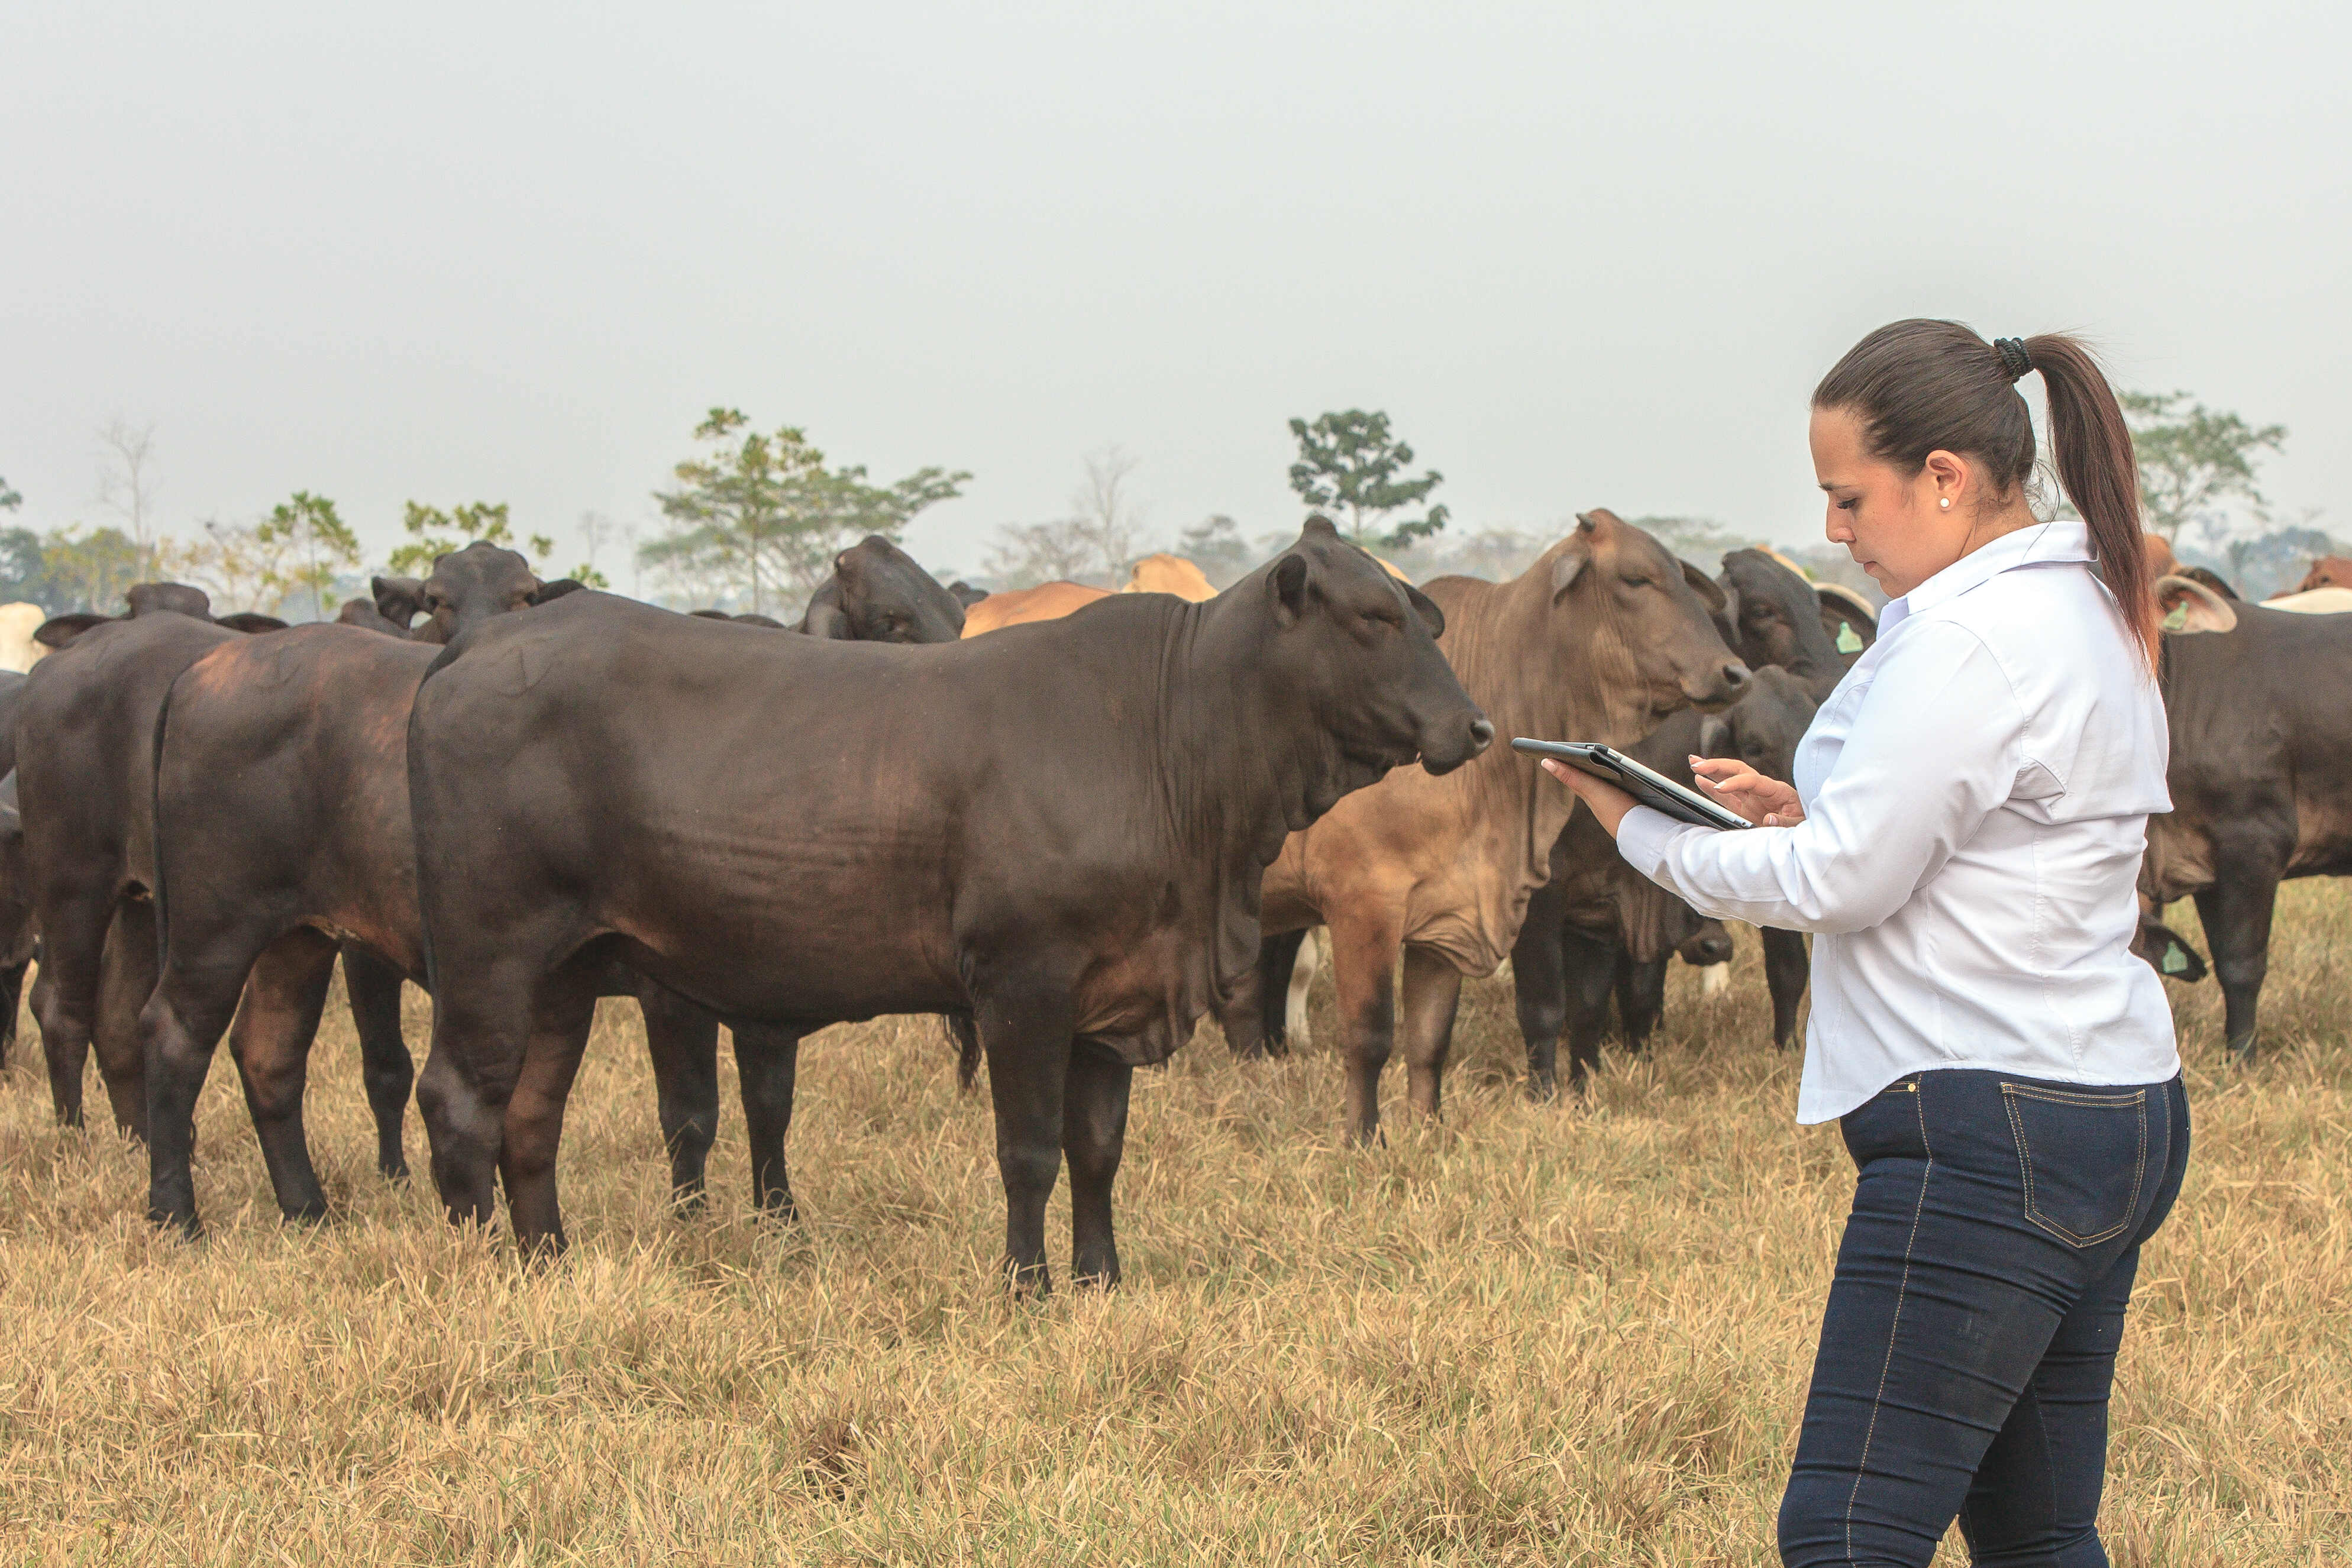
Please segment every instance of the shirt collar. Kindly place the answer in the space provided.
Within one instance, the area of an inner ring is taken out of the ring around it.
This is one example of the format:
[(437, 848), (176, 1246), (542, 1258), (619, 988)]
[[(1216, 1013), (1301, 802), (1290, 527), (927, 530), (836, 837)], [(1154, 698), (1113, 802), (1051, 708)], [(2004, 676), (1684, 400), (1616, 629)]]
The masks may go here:
[(2061, 518), (2013, 530), (1977, 549), (1913, 589), (1907, 595), (1889, 601), (1878, 616), (1878, 632), (1883, 637), (1911, 614), (1948, 601), (2010, 570), (2032, 565), (2087, 562), (2095, 559), (2084, 521), (2073, 518)]

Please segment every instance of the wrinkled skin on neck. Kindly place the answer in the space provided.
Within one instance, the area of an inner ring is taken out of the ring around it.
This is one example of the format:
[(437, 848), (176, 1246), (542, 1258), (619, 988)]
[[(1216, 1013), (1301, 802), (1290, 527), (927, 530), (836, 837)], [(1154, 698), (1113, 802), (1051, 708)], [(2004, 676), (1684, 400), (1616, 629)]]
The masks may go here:
[(964, 603), (895, 544), (878, 535), (872, 535), (835, 557), (834, 574), (817, 591), (799, 629), (809, 634), (831, 639), (903, 643), (940, 643), (960, 640), (964, 627)]

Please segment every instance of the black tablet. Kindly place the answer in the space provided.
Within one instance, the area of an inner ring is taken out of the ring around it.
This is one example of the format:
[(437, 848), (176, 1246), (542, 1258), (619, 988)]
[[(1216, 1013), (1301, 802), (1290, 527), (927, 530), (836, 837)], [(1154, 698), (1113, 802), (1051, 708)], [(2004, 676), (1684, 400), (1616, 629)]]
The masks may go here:
[(1621, 787), (1640, 802), (1683, 822), (1720, 830), (1744, 829), (1753, 825), (1724, 805), (1709, 800), (1601, 743), (1541, 741), (1526, 738), (1513, 738), (1513, 749), (1530, 755), (1552, 758)]

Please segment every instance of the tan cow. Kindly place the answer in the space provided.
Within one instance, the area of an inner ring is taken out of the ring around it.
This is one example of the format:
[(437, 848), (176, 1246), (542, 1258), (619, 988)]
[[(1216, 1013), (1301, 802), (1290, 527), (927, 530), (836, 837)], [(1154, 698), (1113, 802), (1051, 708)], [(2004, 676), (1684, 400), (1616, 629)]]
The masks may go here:
[(1197, 565), (1185, 558), (1167, 553), (1155, 553), (1135, 561), (1129, 580), (1120, 589), (1121, 592), (1163, 592), (1196, 603), (1214, 597), (1218, 591)]
[(2298, 593), (2326, 588), (2352, 589), (2352, 559), (2337, 556), (2317, 558), (2297, 589)]
[[(1574, 798), (1526, 758), (1498, 744), (1479, 758), (1439, 778), (1411, 765), (1339, 801), (1318, 823), (1289, 837), (1262, 883), (1261, 928), (1269, 935), (1327, 924), (1348, 1073), (1348, 1127), (1360, 1139), (1376, 1135), (1378, 1079), (1397, 1034), (1402, 1034), (1413, 1109), (1435, 1114), (1462, 977), (1492, 975), (1511, 951), (1533, 890), (1544, 883)], [(1724, 603), (1720, 590), (1644, 533), (1604, 510), (1591, 511), (1521, 576), (1500, 584), (1447, 576), (1423, 587), (1447, 617), (1440, 644), (1463, 685), (1504, 736), (1596, 740), (1629, 747), (1682, 706), (1720, 707), (1739, 694), (1748, 673), (1722, 643), (1710, 615)], [(1392, 981), (1402, 948), (1404, 971), (1401, 1027)], [(1245, 1031), (1257, 1007), (1228, 1010)]]
[(992, 593), (967, 609), (962, 638), (967, 639), (1010, 625), (1060, 619), (1097, 600), (1110, 597), (1109, 591), (1059, 580), (1030, 589)]
[(35, 640), (33, 633), (49, 619), (49, 612), (39, 605), (20, 601), (0, 605), (0, 670), (26, 673), (51, 650)]
[(2153, 582), (2164, 577), (2179, 575), (2181, 570), (2170, 544), (2163, 536), (2153, 533), (2143, 533), (2143, 544), (2149, 582)]

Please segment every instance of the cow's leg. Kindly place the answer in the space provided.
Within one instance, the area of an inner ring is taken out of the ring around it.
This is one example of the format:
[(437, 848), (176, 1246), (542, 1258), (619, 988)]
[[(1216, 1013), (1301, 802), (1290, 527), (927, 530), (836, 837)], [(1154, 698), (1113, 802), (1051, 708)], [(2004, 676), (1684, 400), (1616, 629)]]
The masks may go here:
[(1773, 1012), (1773, 1040), (1777, 1049), (1786, 1049), (1795, 1029), (1798, 1008), (1809, 981), (1810, 965), (1804, 936), (1799, 932), (1765, 928), (1760, 931), (1765, 970)]
[(1133, 1071), (1132, 1066), (1082, 1040), (1073, 1045), (1066, 1075), (1063, 1147), (1069, 1163), (1072, 1187), (1073, 1279), (1078, 1285), (1117, 1286), (1120, 1274), (1114, 1233), (1112, 1187), (1122, 1155)]
[(398, 967), (357, 944), (346, 942), (341, 948), (347, 997), (359, 1040), (363, 1082), (378, 1136), (378, 1171), (389, 1179), (404, 1179), (408, 1174), (403, 1135), (405, 1109), (415, 1079), (414, 1061), (404, 1039), (401, 1015), (404, 977)]
[(1615, 977), (1616, 948), (1614, 942), (1594, 937), (1572, 926), (1562, 927), (1559, 943), (1568, 1003), (1568, 1028), (1570, 1048), (1570, 1088), (1581, 1095), (1591, 1073), (1599, 1066), (1601, 1042), (1607, 1030), (1612, 988)]
[(0, 1009), (5, 1009), (0, 1014), (0, 1070), (5, 1070), (8, 1055), (16, 1037), (17, 1019), (25, 979), (31, 962), (27, 961), (0, 967)]
[(1548, 885), (1534, 892), (1510, 957), (1517, 1017), (1527, 1049), (1528, 1066), (1527, 1087), (1530, 1098), (1543, 1103), (1557, 1096), (1557, 1047), (1568, 1013), (1567, 978), (1561, 949), (1561, 897), (1558, 888)]
[(1264, 1036), (1264, 1055), (1286, 1057), (1299, 1041), (1291, 1040), (1290, 999), (1299, 969), (1300, 956), (1310, 932), (1303, 928), (1263, 940), (1257, 971), (1256, 998), (1260, 1009)]
[(643, 1012), (647, 1046), (656, 1085), (658, 1119), (670, 1165), (673, 1203), (682, 1208), (698, 1208), (704, 1200), (708, 1155), (716, 1136), (719, 1111), (717, 1064), (718, 1019), (709, 1011), (649, 979), (639, 979), (635, 988)]
[(2211, 967), (2224, 997), (2227, 1047), (2236, 1061), (2251, 1064), (2256, 1052), (2258, 999), (2267, 971), (2267, 953), (2279, 876), (2279, 859), (2260, 847), (2234, 847), (2217, 840), (2214, 846), (2217, 880), (2213, 886), (2194, 894), (2211, 955)]
[(472, 964), (464, 981), (454, 984), (450, 959), (436, 953), (432, 1045), (415, 1084), (416, 1103), (428, 1136), (431, 1172), (451, 1223), (488, 1227), (496, 1216), (497, 1177), (506, 1108), (520, 1072), (531, 1028), (532, 965), (508, 956), (492, 964)]
[(51, 893), (41, 939), (40, 969), (34, 985), (32, 1003), (41, 1031), (56, 1118), (66, 1126), (84, 1125), (84, 1079), (93, 1032), (106, 938), (113, 919), (114, 901), (110, 892), (77, 888), (68, 894)]
[(758, 1209), (789, 1220), (797, 1218), (796, 1205), (789, 1186), (785, 1150), (795, 1094), (797, 1053), (803, 1031), (784, 1026), (739, 1024), (730, 1027), (751, 1159), (754, 1204)]
[(529, 1258), (558, 1254), (566, 1247), (556, 1180), (557, 1157), (568, 1097), (593, 1024), (596, 993), (594, 965), (574, 960), (548, 976), (538, 987), (530, 1036), (520, 1071), (504, 1111), (499, 1167), (507, 1193), (510, 1223), (520, 1249)]
[[(193, 944), (184, 941), (176, 945), (173, 961), (153, 989), (139, 1020), (140, 1046), (148, 1065), (150, 1187), (147, 1216), (157, 1226), (174, 1226), (192, 1238), (199, 1229), (191, 1174), (194, 1112), (220, 1037), (229, 1029), (256, 959), (255, 944), (225, 942), (199, 961), (191, 962)], [(265, 1156), (271, 1152), (265, 1135)]]
[(1379, 1082), (1392, 1048), (1395, 1031), (1395, 973), (1402, 937), (1399, 916), (1382, 909), (1369, 919), (1342, 917), (1329, 925), (1333, 974), (1339, 1006), (1346, 1077), (1346, 1113), (1349, 1134), (1358, 1142), (1370, 1143), (1379, 1135)]
[(1408, 1080), (1408, 1103), (1413, 1111), (1435, 1119), (1441, 1113), (1443, 1079), (1457, 1009), (1462, 979), (1461, 972), (1436, 949), (1407, 945), (1403, 956), (1402, 994), (1403, 1032)]
[(985, 1054), (994, 1116), (998, 1163), (1007, 1203), (1005, 1268), (1015, 1292), (1050, 1291), (1050, 1275), (1045, 1250), (1045, 1209), (1061, 1169), (1065, 1102), (1072, 1048), (1073, 1008), (1066, 989), (1047, 985), (991, 987), (976, 998), (975, 1016)]
[(1622, 1034), (1629, 1051), (1638, 1053), (1645, 1049), (1648, 1039), (1663, 1014), (1667, 954), (1647, 961), (1636, 961), (1620, 950), (1614, 965), (1613, 988), (1618, 1007)]
[(1301, 933), (1301, 944), (1294, 959), (1286, 993), (1283, 1038), (1286, 1051), (1305, 1050), (1312, 1045), (1308, 1012), (1312, 979), (1320, 964), (1322, 942), (1318, 939), (1317, 929), (1311, 928)]
[[(275, 1193), (286, 1219), (314, 1221), (325, 1218), (327, 1206), (309, 1154), (302, 1115), (308, 1060), (333, 972), (337, 948), (330, 937), (301, 927), (275, 941), (254, 963), (230, 1034), (230, 1045)], [(194, 1089), (202, 1086), (203, 1064), (196, 1063), (184, 1106), (175, 1098), (173, 1110), (191, 1127)], [(158, 1035), (159, 1046), (168, 1051), (177, 1042), (173, 1036)], [(217, 1032), (204, 1038), (203, 1053), (207, 1061)], [(160, 1110), (163, 1094), (160, 1084), (154, 1092)]]
[(153, 904), (146, 900), (125, 900), (119, 909), (103, 949), (97, 1014), (90, 1041), (119, 1129), (143, 1141), (148, 1134), (148, 1107), (144, 1053), (139, 1019), (158, 978), (157, 938)]

